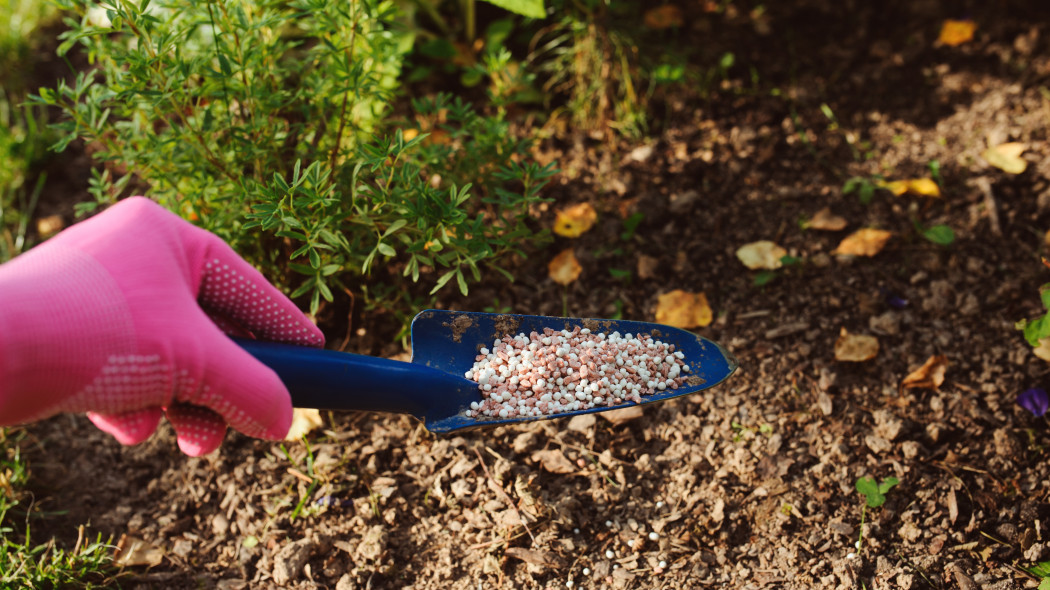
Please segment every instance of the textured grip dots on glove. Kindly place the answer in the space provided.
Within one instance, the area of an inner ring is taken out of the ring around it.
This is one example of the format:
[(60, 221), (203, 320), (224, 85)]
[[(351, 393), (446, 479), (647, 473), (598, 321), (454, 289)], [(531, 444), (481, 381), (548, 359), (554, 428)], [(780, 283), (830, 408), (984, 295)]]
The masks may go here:
[(321, 345), (324, 339), (316, 332), (303, 325), (301, 313), (286, 300), (280, 301), (264, 293), (252, 278), (247, 278), (217, 258), (206, 262), (202, 280), (200, 298), (202, 306), (218, 312), (248, 328), (259, 338), (313, 346)]
[(102, 414), (114, 414), (128, 411), (129, 408), (140, 409), (155, 405), (157, 399), (164, 399), (172, 390), (172, 368), (169, 364), (161, 362), (159, 355), (111, 355), (94, 380), (63, 403), (63, 410), (75, 412), (93, 411)]

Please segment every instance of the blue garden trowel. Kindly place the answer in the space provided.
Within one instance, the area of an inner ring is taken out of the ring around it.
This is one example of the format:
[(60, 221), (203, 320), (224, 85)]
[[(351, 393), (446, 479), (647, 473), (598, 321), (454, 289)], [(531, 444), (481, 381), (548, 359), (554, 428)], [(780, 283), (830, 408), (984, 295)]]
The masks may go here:
[(663, 325), (633, 321), (590, 319), (432, 310), (425, 310), (415, 317), (411, 325), (412, 361), (406, 362), (334, 351), (250, 340), (238, 340), (238, 344), (277, 373), (289, 390), (295, 407), (335, 410), (357, 410), (411, 414), (421, 420), (430, 432), (445, 433), (474, 427), (501, 425), (605, 411), (625, 406), (601, 407), (538, 417), (496, 418), (471, 418), (464, 415), (471, 403), (483, 400), (477, 383), (463, 376), (472, 367), (480, 349), (507, 335), (527, 334), (547, 328), (572, 331), (574, 327), (589, 328), (592, 332), (646, 334), (674, 346), (690, 369), (688, 381), (676, 390), (667, 389), (642, 398), (643, 405), (699, 392), (718, 385), (729, 377), (738, 366), (735, 358), (718, 344), (687, 331)]

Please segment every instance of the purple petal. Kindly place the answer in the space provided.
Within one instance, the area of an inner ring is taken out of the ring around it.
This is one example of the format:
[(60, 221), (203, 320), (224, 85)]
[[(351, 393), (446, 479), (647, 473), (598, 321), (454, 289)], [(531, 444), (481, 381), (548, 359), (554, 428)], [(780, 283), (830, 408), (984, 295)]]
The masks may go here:
[(896, 294), (885, 287), (880, 287), (880, 293), (883, 297), (887, 305), (895, 309), (903, 309), (908, 306), (908, 300)]
[(1050, 397), (1045, 389), (1041, 388), (1031, 388), (1019, 395), (1016, 402), (1037, 417), (1043, 416), (1050, 408)]

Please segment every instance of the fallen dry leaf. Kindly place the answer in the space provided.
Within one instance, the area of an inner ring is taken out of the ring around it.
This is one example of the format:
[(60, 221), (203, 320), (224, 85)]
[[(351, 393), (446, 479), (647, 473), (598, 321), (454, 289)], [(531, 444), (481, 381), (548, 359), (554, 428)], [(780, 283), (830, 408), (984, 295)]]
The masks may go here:
[(59, 215), (52, 215), (41, 218), (37, 220), (37, 231), (41, 238), (47, 238), (57, 233), (63, 229), (64, 225), (63, 218)]
[(847, 362), (864, 362), (873, 359), (877, 354), (879, 350), (879, 341), (873, 336), (849, 333), (845, 328), (842, 328), (839, 337), (836, 341), (834, 347), (834, 356), (836, 360)]
[(787, 251), (782, 247), (771, 241), (765, 240), (750, 243), (740, 247), (736, 252), (737, 257), (744, 265), (753, 270), (762, 269), (775, 270), (782, 267), (782, 258), (787, 255)]
[(648, 10), (644, 13), (643, 22), (645, 27), (654, 30), (662, 30), (674, 27), (681, 27), (684, 23), (681, 10), (676, 5), (670, 4), (667, 4)]
[(576, 466), (566, 458), (562, 451), (555, 449), (537, 451), (532, 454), (532, 461), (538, 461), (543, 469), (549, 472), (559, 474), (565, 474), (577, 472)]
[(534, 549), (529, 549), (521, 547), (508, 547), (505, 552), (506, 556), (518, 559), (534, 565), (553, 568), (560, 568), (565, 566), (564, 560), (558, 555), (552, 552)]
[(637, 269), (638, 277), (643, 280), (653, 278), (657, 276), (659, 261), (657, 258), (645, 255), (639, 255), (637, 262)]
[(829, 231), (839, 231), (843, 229), (847, 226), (847, 219), (833, 214), (830, 208), (827, 207), (817, 212), (806, 224), (806, 228)]
[(944, 382), (945, 374), (948, 364), (948, 358), (944, 355), (936, 355), (930, 357), (921, 367), (913, 371), (903, 379), (899, 387), (899, 392), (911, 388), (921, 388), (936, 389)]
[(1050, 338), (1044, 338), (1039, 340), (1039, 346), (1033, 349), (1033, 353), (1040, 359), (1050, 362)]
[(1028, 148), (1025, 144), (1018, 142), (1009, 142), (989, 148), (981, 155), (989, 164), (1006, 172), (1014, 175), (1023, 173), (1027, 166), (1027, 162), (1019, 156)]
[(865, 256), (873, 256), (882, 251), (886, 244), (892, 236), (892, 232), (870, 228), (863, 228), (846, 237), (832, 253), (840, 255)]
[(931, 178), (917, 178), (913, 179), (886, 182), (883, 186), (895, 195), (900, 196), (906, 194), (911, 194), (919, 196), (934, 197), (941, 197), (940, 187)]
[(591, 204), (587, 203), (581, 203), (558, 211), (554, 225), (553, 232), (564, 237), (574, 238), (578, 237), (591, 228), (597, 220), (597, 213)]
[(317, 409), (298, 408), (294, 408), (292, 423), (289, 431), (285, 438), (286, 441), (293, 441), (301, 439), (302, 436), (323, 425), (323, 421)]
[(643, 415), (643, 410), (641, 405), (631, 405), (622, 408), (601, 412), (599, 415), (614, 425), (619, 425), (638, 418)]
[(946, 19), (943, 24), (937, 41), (942, 44), (950, 46), (957, 46), (969, 41), (973, 38), (976, 27), (976, 23), (972, 20), (962, 20)]
[(117, 544), (113, 560), (114, 564), (120, 567), (139, 566), (155, 566), (161, 563), (164, 553), (162, 548), (145, 540), (125, 534), (122, 534)]
[(655, 315), (658, 323), (686, 329), (708, 326), (714, 317), (706, 297), (705, 293), (691, 293), (680, 290), (675, 290), (659, 296)]
[(582, 267), (576, 258), (572, 248), (563, 251), (556, 256), (550, 262), (548, 266), (550, 278), (561, 285), (567, 286), (576, 280), (582, 271)]

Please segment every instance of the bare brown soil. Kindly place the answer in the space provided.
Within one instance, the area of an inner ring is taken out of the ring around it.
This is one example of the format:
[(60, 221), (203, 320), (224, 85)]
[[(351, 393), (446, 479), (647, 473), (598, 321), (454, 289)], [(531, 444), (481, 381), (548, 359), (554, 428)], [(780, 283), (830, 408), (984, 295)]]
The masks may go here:
[[(74, 415), (31, 426), (28, 444), (38, 504), (44, 509), (70, 511), (41, 525), (65, 546), (74, 544), (80, 523), (106, 535), (132, 534), (166, 550), (162, 565), (123, 579), (130, 588), (566, 588), (735, 588), (1010, 589), (1036, 586), (1022, 568), (1050, 557), (1049, 425), (1014, 404), (1021, 390), (1048, 384), (1048, 366), (1034, 357), (1013, 323), (1041, 311), (1037, 289), (1050, 275), (1040, 262), (1050, 221), (1050, 99), (1050, 26), (1038, 2), (954, 3), (804, 1), (768, 4), (760, 23), (741, 7), (729, 16), (687, 11), (687, 43), (703, 44), (702, 58), (733, 51), (737, 58), (730, 80), (707, 97), (685, 91), (658, 97), (652, 108), (664, 125), (643, 142), (609, 142), (567, 132), (545, 144), (537, 157), (556, 160), (563, 172), (548, 193), (561, 206), (588, 200), (599, 209), (599, 225), (579, 239), (559, 242), (514, 268), (517, 284), (487, 283), (466, 298), (442, 301), (448, 308), (652, 320), (656, 296), (675, 288), (707, 293), (717, 320), (698, 332), (727, 346), (742, 364), (729, 383), (701, 395), (648, 408), (622, 423), (591, 416), (435, 438), (409, 417), (333, 413), (306, 446), (260, 442), (232, 433), (219, 453), (193, 460), (178, 454), (170, 427), (139, 447), (123, 448)], [(840, 190), (847, 177), (880, 174), (892, 179), (926, 176), (932, 159), (940, 163), (944, 197), (931, 200), (879, 191), (868, 205)], [(761, 288), (734, 255), (739, 245), (773, 239), (804, 260)], [(843, 259), (829, 254), (846, 234), (865, 226), (894, 232), (887, 249), (873, 258)], [(841, 329), (878, 336), (881, 352), (869, 363), (838, 363), (831, 352)], [(1004, 140), (1025, 142), (1028, 170), (1015, 177), (988, 166), (979, 154)], [(945, 383), (938, 389), (897, 389), (904, 376), (938, 353), (950, 359)], [(573, 246), (585, 272), (567, 291), (547, 279), (546, 260)], [(978, 20), (976, 40), (956, 48), (935, 45), (942, 19), (965, 16)], [(900, 478), (884, 506), (865, 512), (854, 482), (866, 476)], [(826, 206), (850, 222), (840, 233), (804, 230), (799, 223)], [(924, 241), (914, 226), (950, 225), (958, 238), (948, 247)], [(623, 239), (623, 213), (645, 214), (634, 236)], [(307, 453), (318, 485), (308, 484)], [(656, 275), (641, 279), (639, 261)]]

